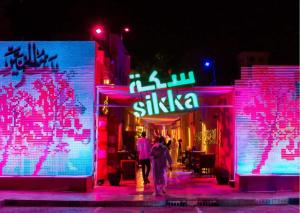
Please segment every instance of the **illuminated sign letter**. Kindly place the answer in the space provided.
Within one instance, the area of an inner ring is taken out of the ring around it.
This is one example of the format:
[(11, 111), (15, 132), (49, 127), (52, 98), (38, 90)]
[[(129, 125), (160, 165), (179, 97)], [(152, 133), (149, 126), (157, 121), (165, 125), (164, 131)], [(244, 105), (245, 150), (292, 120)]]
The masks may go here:
[(146, 94), (144, 101), (138, 101), (133, 104), (134, 114), (137, 117), (142, 117), (146, 115), (157, 115), (161, 113), (159, 112), (165, 113), (174, 112), (178, 110), (181, 111), (188, 109), (199, 108), (198, 99), (196, 94), (191, 92), (184, 95), (182, 94), (177, 94), (174, 96), (173, 92), (170, 88), (166, 92), (166, 96), (162, 96), (161, 92), (159, 97), (154, 90), (174, 87), (191, 84), (195, 83), (195, 79), (193, 70), (188, 72), (188, 77), (187, 79), (185, 73), (180, 73), (179, 77), (175, 74), (171, 74), (171, 82), (162, 83), (157, 76), (158, 73), (155, 69), (150, 75), (147, 84), (142, 83), (140, 79), (141, 75), (138, 73), (129, 75), (130, 80), (129, 91), (131, 93), (141, 92), (154, 91), (150, 94)]
[(133, 104), (133, 109), (135, 110), (134, 115), (134, 116), (138, 117), (142, 117), (146, 115), (146, 110), (144, 109), (145, 105), (143, 102), (137, 102)]
[(184, 96), (185, 100), (185, 107), (188, 109), (198, 108), (199, 107), (198, 100), (198, 99), (195, 93), (188, 93)]

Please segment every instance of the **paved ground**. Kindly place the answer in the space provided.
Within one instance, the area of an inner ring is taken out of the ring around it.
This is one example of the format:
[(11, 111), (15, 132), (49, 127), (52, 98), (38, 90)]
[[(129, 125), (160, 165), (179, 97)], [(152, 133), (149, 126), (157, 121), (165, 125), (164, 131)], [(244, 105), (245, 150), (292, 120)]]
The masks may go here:
[(75, 208), (75, 207), (22, 207), (0, 207), (0, 212), (3, 213), (166, 213), (170, 212), (175, 213), (220, 213), (218, 212), (227, 213), (282, 213), (286, 212), (291, 213), (299, 213), (300, 210), (298, 206), (292, 205), (283, 205), (279, 206), (264, 206), (242, 207), (176, 207), (178, 208), (172, 207), (125, 207), (121, 208), (107, 207), (87, 208), (79, 207)]
[(41, 207), (45, 206), (58, 207), (125, 207), (161, 207), (165, 206), (172, 207), (187, 206), (193, 208), (196, 206), (200, 207), (211, 206), (225, 206), (229, 207), (250, 206), (275, 205), (279, 208), (283, 205), (294, 204), (297, 208), (299, 205), (299, 192), (253, 192), (243, 193), (227, 185), (218, 185), (214, 177), (202, 177), (196, 176), (189, 171), (185, 171), (179, 166), (172, 174), (169, 174), (169, 181), (166, 195), (160, 196), (156, 196), (152, 195), (153, 191), (153, 184), (144, 186), (141, 177), (141, 171), (138, 171), (136, 181), (122, 181), (120, 186), (110, 186), (107, 181), (101, 186), (97, 186), (93, 192), (88, 193), (66, 192), (32, 191), (0, 191), (0, 202), (5, 206), (20, 206)]

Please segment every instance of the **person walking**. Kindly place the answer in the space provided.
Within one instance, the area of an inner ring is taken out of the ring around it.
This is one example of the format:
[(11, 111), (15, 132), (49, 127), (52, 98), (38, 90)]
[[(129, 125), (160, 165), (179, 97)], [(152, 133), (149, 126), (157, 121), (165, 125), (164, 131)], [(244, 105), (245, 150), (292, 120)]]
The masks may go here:
[(182, 156), (183, 158), (182, 153), (182, 139), (179, 139), (178, 142), (178, 160), (176, 160), (180, 163), (184, 163), (182, 161)]
[(151, 167), (150, 158), (151, 146), (150, 142), (146, 137), (146, 132), (142, 132), (142, 137), (138, 139), (137, 144), (137, 149), (141, 166), (142, 166), (142, 173), (144, 184), (144, 185), (150, 183), (149, 179), (148, 179)]
[(177, 165), (175, 164), (177, 164), (178, 154), (178, 143), (174, 137), (170, 147), (170, 153), (172, 160), (173, 164)]
[(166, 192), (166, 182), (167, 164), (167, 160), (169, 164), (169, 169), (172, 170), (172, 161), (168, 148), (164, 145), (163, 144), (163, 138), (160, 138), (160, 140), (157, 140), (155, 144), (153, 146), (151, 150), (152, 164), (153, 170), (154, 190), (154, 195), (160, 195), (161, 192), (165, 194)]

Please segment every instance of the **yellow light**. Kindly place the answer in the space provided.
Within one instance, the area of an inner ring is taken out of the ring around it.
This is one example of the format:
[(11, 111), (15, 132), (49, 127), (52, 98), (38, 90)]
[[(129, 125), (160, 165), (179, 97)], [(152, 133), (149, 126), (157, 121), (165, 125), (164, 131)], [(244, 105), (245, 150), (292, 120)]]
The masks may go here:
[(104, 85), (109, 85), (110, 83), (110, 79), (104, 79), (103, 81)]
[(107, 97), (106, 95), (103, 105), (105, 106), (102, 107), (102, 111), (104, 115), (107, 115), (109, 111), (108, 107), (109, 101), (108, 95)]
[(166, 134), (166, 130), (164, 125), (162, 131), (162, 136), (164, 136), (165, 138)]
[(127, 119), (125, 131), (129, 131), (130, 127), (130, 116), (128, 112), (127, 113)]
[(188, 148), (191, 148), (191, 130), (189, 126), (188, 129)]
[(202, 150), (206, 152), (207, 152), (206, 137), (206, 126), (202, 121), (202, 143), (201, 147), (202, 145)]

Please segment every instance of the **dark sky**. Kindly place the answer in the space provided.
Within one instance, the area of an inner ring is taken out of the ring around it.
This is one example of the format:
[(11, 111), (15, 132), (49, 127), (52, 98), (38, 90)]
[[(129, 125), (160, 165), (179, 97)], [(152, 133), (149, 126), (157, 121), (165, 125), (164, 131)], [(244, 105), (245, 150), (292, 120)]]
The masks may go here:
[(193, 1), (169, 1), (165, 0), (155, 1), (145, 1), (87, 0), (82, 1), (76, 0), (2, 0), (2, 12), (10, 23), (12, 32), (7, 39), (28, 40), (46, 40), (89, 39), (90, 30), (93, 24), (102, 22), (113, 32), (118, 33), (124, 24), (130, 26), (132, 32), (124, 37), (124, 41), (132, 57), (133, 66), (142, 62), (153, 62), (154, 55), (159, 54), (169, 57), (168, 65), (176, 69), (200, 68), (201, 58), (210, 57), (215, 60), (218, 75), (221, 82), (225, 84), (231, 84), (233, 79), (239, 78), (239, 69), (237, 61), (237, 54), (242, 51), (270, 51), (270, 64), (299, 64), (299, 0), (283, 0), (219, 1), (215, 0), (205, 1), (201, 0)]

